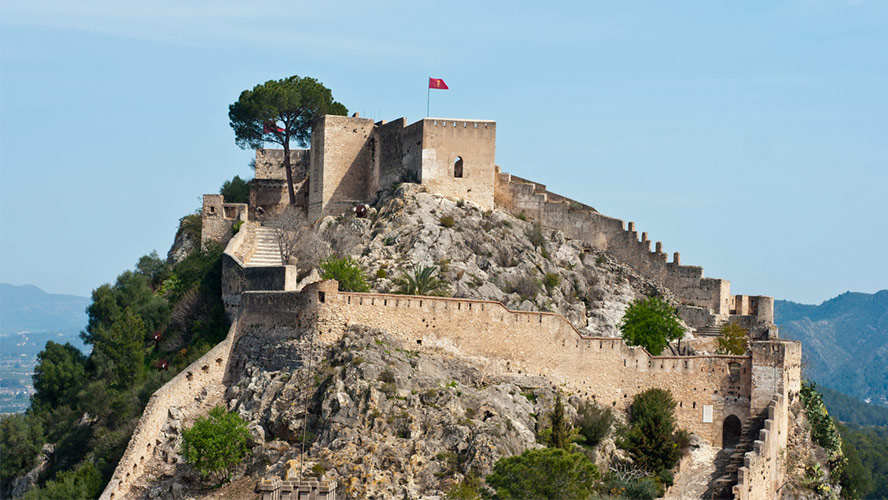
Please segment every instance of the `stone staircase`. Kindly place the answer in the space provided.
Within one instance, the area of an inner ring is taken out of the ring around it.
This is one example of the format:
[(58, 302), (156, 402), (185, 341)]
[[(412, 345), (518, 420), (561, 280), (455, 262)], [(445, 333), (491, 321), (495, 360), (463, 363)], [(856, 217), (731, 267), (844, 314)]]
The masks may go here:
[(278, 244), (273, 229), (264, 227), (256, 227), (255, 248), (253, 254), (246, 264), (249, 267), (255, 267), (278, 266), (282, 265), (282, 260)]
[(730, 453), (726, 460), (717, 464), (717, 471), (722, 474), (711, 484), (712, 500), (734, 499), (733, 488), (737, 483), (738, 479), (737, 470), (744, 465), (745, 454), (753, 449), (754, 442), (759, 436), (760, 430), (764, 428), (764, 423), (767, 418), (767, 410), (761, 414), (748, 420), (742, 427), (740, 440), (733, 450), (727, 449)]
[(695, 335), (704, 336), (721, 336), (721, 325), (716, 326), (712, 326), (700, 327), (695, 329)]

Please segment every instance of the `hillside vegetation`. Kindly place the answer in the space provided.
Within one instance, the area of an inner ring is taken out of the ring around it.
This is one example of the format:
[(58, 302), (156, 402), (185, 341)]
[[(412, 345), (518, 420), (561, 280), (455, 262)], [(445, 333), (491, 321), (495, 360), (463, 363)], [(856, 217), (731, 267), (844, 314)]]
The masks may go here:
[(27, 492), (26, 498), (92, 498), (99, 494), (116, 466), (151, 394), (181, 370), (226, 336), (228, 326), (221, 300), (221, 246), (212, 244), (206, 251), (194, 251), (179, 261), (167, 264), (154, 253), (140, 258), (134, 270), (122, 273), (113, 284), (105, 284), (93, 291), (91, 303), (87, 309), (89, 323), (80, 336), (92, 348), (88, 357), (69, 343), (61, 344), (50, 341), (39, 354), (33, 379), (36, 392), (26, 413), (3, 417), (0, 450), (2, 457), (1, 493), (6, 497)]

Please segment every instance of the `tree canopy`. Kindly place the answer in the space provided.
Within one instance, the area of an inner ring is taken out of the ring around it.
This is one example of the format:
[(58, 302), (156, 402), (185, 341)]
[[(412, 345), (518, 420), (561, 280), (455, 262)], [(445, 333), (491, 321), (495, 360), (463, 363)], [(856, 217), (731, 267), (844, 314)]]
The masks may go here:
[(220, 189), (220, 194), (223, 195), (225, 202), (230, 203), (249, 203), (249, 187), (246, 181), (236, 174), (230, 181), (225, 181)]
[(331, 90), (314, 78), (293, 76), (279, 80), (271, 80), (255, 86), (252, 90), (244, 90), (237, 101), (229, 106), (229, 115), (230, 125), (235, 133), (235, 141), (238, 147), (255, 149), (263, 147), (266, 142), (281, 145), (284, 151), (283, 165), (286, 171), (290, 204), (296, 202), (289, 156), (290, 142), (294, 141), (299, 145), (304, 146), (310, 143), (311, 123), (315, 118), (328, 114), (339, 115), (347, 115), (347, 108), (333, 99)]
[(641, 345), (653, 355), (659, 355), (670, 341), (681, 339), (684, 334), (684, 328), (680, 325), (675, 309), (658, 297), (650, 297), (645, 299), (633, 301), (623, 316), (620, 327), (623, 339), (630, 345)]
[(500, 459), (495, 465), (493, 473), (486, 477), (487, 484), (496, 490), (496, 498), (509, 499), (520, 499), (587, 498), (593, 493), (594, 485), (599, 476), (597, 468), (583, 453), (570, 453), (560, 448), (528, 449), (520, 455)]

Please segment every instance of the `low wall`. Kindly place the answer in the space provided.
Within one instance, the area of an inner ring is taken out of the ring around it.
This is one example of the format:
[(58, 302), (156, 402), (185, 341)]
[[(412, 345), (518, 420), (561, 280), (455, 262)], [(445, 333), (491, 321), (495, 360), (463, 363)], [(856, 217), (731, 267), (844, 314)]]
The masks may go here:
[(237, 321), (233, 322), (225, 339), (177, 375), (154, 393), (147, 404), (125, 451), (100, 499), (105, 500), (126, 498), (134, 482), (143, 472), (143, 468), (154, 452), (154, 448), (160, 441), (162, 429), (167, 422), (170, 408), (185, 406), (197, 399), (202, 390), (207, 386), (223, 383), (227, 372), (231, 350), (237, 330)]
[(628, 346), (619, 338), (583, 337), (566, 319), (558, 314), (509, 310), (499, 302), (434, 297), (338, 292), (336, 282), (326, 281), (307, 286), (302, 292), (245, 292), (242, 302), (245, 331), (266, 321), (278, 328), (289, 321), (295, 327), (304, 328), (306, 320), (315, 323), (323, 341), (332, 343), (348, 325), (362, 325), (385, 330), (417, 349), (431, 348), (485, 359), (493, 371), (545, 375), (577, 394), (594, 399), (600, 404), (624, 410), (635, 394), (650, 388), (669, 389), (680, 406), (676, 409), (678, 425), (720, 445), (723, 419), (732, 414), (744, 422), (748, 419), (752, 392), (752, 356), (709, 355), (705, 356), (653, 356), (641, 347)]
[(768, 417), (763, 428), (759, 434), (759, 438), (755, 441), (753, 450), (746, 453), (744, 460), (744, 466), (738, 469), (738, 482), (733, 488), (734, 500), (770, 500), (775, 498), (784, 473), (779, 463), (780, 451), (784, 449), (787, 443), (788, 419), (787, 398), (782, 395), (775, 395), (767, 407)]

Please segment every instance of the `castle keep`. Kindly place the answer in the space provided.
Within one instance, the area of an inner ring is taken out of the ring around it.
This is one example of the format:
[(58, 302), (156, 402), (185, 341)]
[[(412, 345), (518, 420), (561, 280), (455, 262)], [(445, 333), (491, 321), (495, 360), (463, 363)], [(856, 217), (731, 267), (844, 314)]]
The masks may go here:
[[(603, 215), (591, 207), (548, 191), (544, 185), (504, 173), (495, 164), (495, 122), (426, 118), (408, 126), (403, 118), (389, 123), (355, 117), (325, 116), (313, 122), (311, 149), (291, 151), (291, 166), (299, 207), (311, 220), (352, 211), (356, 205), (373, 202), (379, 190), (398, 182), (415, 182), (444, 197), (472, 202), (484, 210), (497, 208), (519, 214), (582, 242), (590, 249), (606, 251), (647, 278), (663, 284), (674, 292), (682, 318), (700, 336), (711, 335), (722, 322), (734, 321), (748, 328), (754, 337), (747, 355), (653, 356), (641, 347), (629, 346), (620, 339), (583, 334), (560, 314), (509, 310), (499, 302), (470, 299), (340, 292), (335, 281), (319, 281), (297, 290), (296, 268), (280, 261), (280, 254), (267, 261), (263, 223), (289, 203), (281, 150), (257, 150), (255, 179), (250, 183), (250, 204), (229, 204), (219, 195), (204, 195), (202, 239), (227, 243), (223, 257), (222, 296), (232, 322), (228, 337), (153, 395), (102, 499), (125, 498), (157, 447), (170, 406), (185, 407), (210, 388), (222, 390), (239, 368), (231, 355), (238, 340), (247, 335), (268, 339), (297, 338), (311, 331), (324, 344), (336, 343), (352, 324), (383, 329), (414, 349), (448, 352), (483, 360), (492, 372), (542, 375), (570, 391), (624, 411), (635, 395), (649, 388), (670, 389), (679, 405), (675, 413), (680, 426), (720, 446), (750, 434), (748, 447), (738, 446), (725, 475), (713, 482), (713, 492), (745, 499), (772, 499), (783, 479), (779, 456), (786, 445), (789, 426), (788, 405), (800, 391), (801, 345), (779, 339), (773, 321), (773, 299), (763, 296), (731, 295), (728, 280), (704, 277), (702, 267), (681, 264), (678, 251), (669, 260), (660, 241), (654, 243), (632, 223)], [(242, 221), (241, 229), (232, 236), (235, 222)]]

